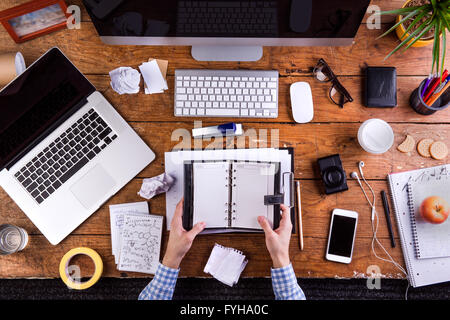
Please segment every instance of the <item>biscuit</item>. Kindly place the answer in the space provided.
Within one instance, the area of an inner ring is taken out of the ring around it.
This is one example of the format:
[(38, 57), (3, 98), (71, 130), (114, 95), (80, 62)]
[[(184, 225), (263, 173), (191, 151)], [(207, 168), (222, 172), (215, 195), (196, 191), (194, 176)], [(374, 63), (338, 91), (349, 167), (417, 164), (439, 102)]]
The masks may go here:
[(431, 156), (429, 149), (430, 151), (430, 146), (433, 144), (434, 140), (432, 139), (423, 139), (418, 143), (417, 148), (417, 150), (419, 154), (423, 157), (430, 158)]
[(430, 147), (430, 153), (433, 158), (437, 160), (441, 160), (447, 157), (448, 153), (448, 149), (445, 143), (438, 141), (439, 142), (434, 142)]
[(409, 135), (407, 135), (405, 139), (397, 148), (400, 152), (406, 153), (410, 152), (414, 149), (415, 143), (415, 141), (413, 137)]

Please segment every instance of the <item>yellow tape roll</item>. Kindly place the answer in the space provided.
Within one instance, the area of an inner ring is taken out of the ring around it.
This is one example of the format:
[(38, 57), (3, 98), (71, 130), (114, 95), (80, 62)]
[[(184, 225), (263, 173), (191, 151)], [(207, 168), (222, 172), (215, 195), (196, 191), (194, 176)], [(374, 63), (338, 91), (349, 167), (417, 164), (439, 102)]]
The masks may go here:
[[(82, 290), (89, 288), (99, 281), (103, 271), (103, 264), (102, 260), (100, 256), (97, 252), (92, 249), (84, 247), (79, 247), (71, 250), (64, 255), (60, 263), (59, 269), (61, 278), (66, 285), (71, 289)], [(95, 270), (94, 274), (91, 279), (85, 282), (75, 282), (69, 274), (69, 270), (68, 269), (70, 261), (73, 257), (80, 254), (86, 255), (92, 259), (95, 265)]]

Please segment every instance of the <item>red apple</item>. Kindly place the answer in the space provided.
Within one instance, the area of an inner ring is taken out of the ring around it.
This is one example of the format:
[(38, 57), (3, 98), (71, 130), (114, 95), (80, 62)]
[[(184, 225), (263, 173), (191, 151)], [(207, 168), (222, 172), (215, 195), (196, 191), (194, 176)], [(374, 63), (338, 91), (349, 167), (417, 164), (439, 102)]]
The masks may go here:
[(431, 223), (436, 224), (440, 224), (444, 222), (448, 217), (450, 213), (450, 206), (446, 200), (441, 197), (437, 196), (432, 196), (425, 199), (422, 203), (420, 207), (420, 213), (424, 220)]

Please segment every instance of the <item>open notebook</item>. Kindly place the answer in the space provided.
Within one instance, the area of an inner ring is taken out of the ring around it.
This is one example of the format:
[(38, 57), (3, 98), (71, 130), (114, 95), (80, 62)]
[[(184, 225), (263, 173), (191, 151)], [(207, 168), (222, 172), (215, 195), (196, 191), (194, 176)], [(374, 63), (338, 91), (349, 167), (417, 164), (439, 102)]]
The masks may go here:
[(419, 259), (450, 257), (450, 218), (441, 224), (432, 224), (424, 221), (420, 214), (419, 209), (422, 201), (431, 196), (440, 196), (450, 204), (450, 176), (439, 176), (425, 182), (419, 181), (411, 181), (408, 183), (409, 207), (411, 218), (411, 223), (416, 257)]
[(275, 195), (280, 189), (280, 182), (279, 163), (263, 162), (223, 161), (212, 161), (210, 162), (190, 162), (185, 164), (184, 180), (185, 184), (183, 226), (188, 230), (197, 223), (202, 221), (206, 222), (206, 228), (213, 229), (235, 229), (235, 231), (262, 230), (257, 220), (257, 216), (265, 216), (274, 227), (279, 226), (280, 214), (279, 205), (265, 206), (264, 197), (268, 195)]

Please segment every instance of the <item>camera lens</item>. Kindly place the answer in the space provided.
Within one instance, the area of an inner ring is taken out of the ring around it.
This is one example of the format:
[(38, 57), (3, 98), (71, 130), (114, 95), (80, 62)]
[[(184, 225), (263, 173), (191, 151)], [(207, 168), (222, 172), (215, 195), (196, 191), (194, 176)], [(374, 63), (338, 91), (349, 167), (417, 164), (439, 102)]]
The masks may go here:
[(333, 166), (326, 169), (323, 176), (324, 180), (324, 181), (327, 186), (332, 188), (341, 186), (343, 182), (344, 176), (344, 174), (341, 168), (334, 166)]

